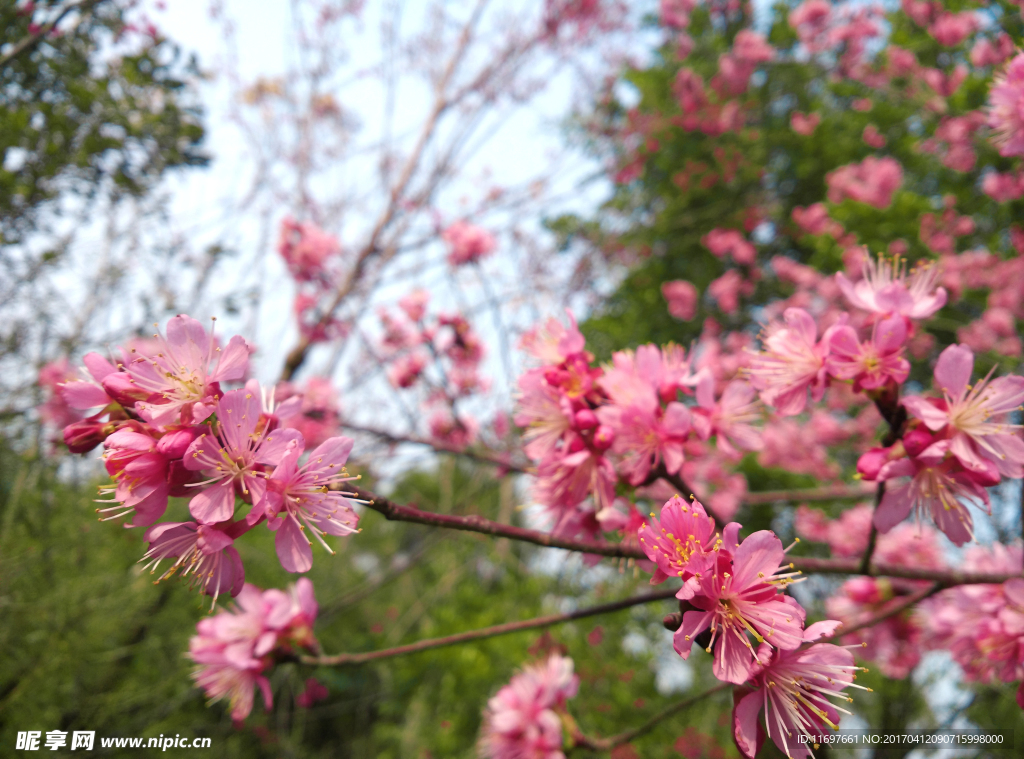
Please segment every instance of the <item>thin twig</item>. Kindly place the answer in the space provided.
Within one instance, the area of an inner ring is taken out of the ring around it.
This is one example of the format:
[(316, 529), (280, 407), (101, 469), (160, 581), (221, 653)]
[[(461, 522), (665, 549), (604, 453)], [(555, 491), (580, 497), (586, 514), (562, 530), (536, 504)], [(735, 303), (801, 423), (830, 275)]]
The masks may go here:
[[(402, 506), (363, 488), (353, 487), (355, 495), (366, 502), (369, 508), (383, 514), (389, 521), (402, 521), (502, 537), (543, 546), (612, 557), (643, 559), (648, 558), (639, 547), (632, 544), (569, 540), (540, 531), (496, 522), (477, 515), (458, 516), (424, 511), (407, 506)], [(877, 563), (873, 563), (868, 569), (870, 575), (932, 581), (944, 587), (966, 584), (998, 584), (1023, 575), (1012, 573), (970, 572), (955, 570), (942, 570)], [(861, 575), (860, 559), (801, 557), (790, 557), (789, 567), (810, 574)]]
[(18, 42), (5, 54), (0, 57), (0, 69), (7, 66), (11, 61), (20, 55), (32, 49), (48, 34), (69, 14), (77, 10), (81, 12), (83, 17), (91, 11), (94, 6), (98, 4), (104, 0), (83, 0), (82, 2), (69, 4), (62, 9), (55, 18), (39, 27), (37, 31), (23, 38)]
[(428, 639), (397, 647), (361, 653), (347, 653), (319, 656), (303, 656), (300, 661), (307, 664), (329, 666), (361, 664), (370, 661), (404, 655), (448, 646), (466, 642), (486, 639), (525, 630), (540, 628), (597, 615), (609, 613), (639, 605), (673, 598), (678, 590), (673, 588), (582, 609), (572, 612), (507, 623), (439, 638)]
[(607, 738), (590, 737), (578, 732), (573, 738), (574, 744), (572, 748), (582, 748), (600, 751), (608, 751), (628, 742), (649, 732), (661, 722), (670, 717), (711, 696), (732, 686), (724, 682), (700, 694), (690, 697), (668, 707), (655, 715), (637, 727)]
[(935, 583), (907, 596), (895, 599), (881, 611), (875, 613), (849, 626), (844, 625), (834, 635), (823, 638), (816, 642), (829, 642), (846, 636), (865, 628), (873, 626), (894, 616), (941, 590), (942, 585)]
[[(872, 518), (867, 545), (859, 566), (860, 574), (870, 575), (871, 564), (877, 541), (877, 529), (874, 522), (874, 518)], [(877, 483), (874, 505), (874, 513), (877, 513), (885, 494), (885, 481), (883, 480)]]

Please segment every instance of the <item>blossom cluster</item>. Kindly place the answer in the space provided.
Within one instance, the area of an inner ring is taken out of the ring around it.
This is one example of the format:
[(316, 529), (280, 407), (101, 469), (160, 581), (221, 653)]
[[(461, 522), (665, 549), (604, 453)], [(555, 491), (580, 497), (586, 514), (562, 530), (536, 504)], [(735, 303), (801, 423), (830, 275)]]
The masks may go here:
[(190, 639), (188, 656), (197, 665), (192, 677), (212, 702), (225, 699), (229, 702), (231, 717), (238, 723), (251, 714), (256, 687), (260, 690), (268, 711), (272, 705), (272, 692), (266, 673), (281, 658), (305, 652), (316, 653), (320, 649), (312, 629), (318, 613), (312, 583), (303, 577), (286, 591), (273, 589), (262, 591), (250, 584), (245, 584), (237, 595), (234, 609), (221, 611), (198, 622), (196, 635)]
[(432, 440), (442, 445), (459, 450), (474, 442), (478, 425), (474, 418), (457, 410), (459, 402), (471, 396), (487, 390), (489, 382), (479, 371), (485, 355), (484, 345), (468, 320), (460, 314), (428, 314), (429, 295), (425, 290), (417, 289), (399, 299), (397, 312), (382, 307), (378, 313), (383, 329), (379, 345), (380, 360), (387, 368), (387, 378), (394, 388), (404, 390), (418, 388), (425, 392), (424, 404)]
[[(321, 438), (322, 429), (304, 425), (303, 403), (314, 402), (296, 394), (280, 404), (253, 379), (235, 389), (225, 389), (224, 384), (244, 382), (251, 348), (237, 335), (221, 350), (214, 336), (193, 318), (181, 314), (169, 320), (165, 336), (158, 335), (122, 350), (115, 363), (93, 352), (83, 357), (88, 377), (66, 377), (56, 387), (68, 407), (92, 413), (64, 427), (64, 440), (71, 451), (82, 454), (102, 444), (104, 465), (113, 482), (100, 490), (111, 505), (99, 510), (104, 521), (129, 517), (129, 527), (144, 527), (148, 549), (143, 558), (152, 573), (161, 572), (160, 580), (179, 573), (215, 599), (222, 593), (238, 596), (244, 586), (244, 569), (234, 542), (261, 523), (274, 532), (278, 559), (289, 572), (305, 572), (312, 566), (312, 537), (330, 551), (323, 535), (343, 536), (357, 532), (358, 516), (342, 486), (353, 478), (344, 470), (353, 440), (340, 436)], [(172, 497), (189, 498), (186, 521), (162, 521)], [(293, 423), (311, 434), (312, 444)], [(240, 507), (249, 511), (235, 517)]]
[(541, 759), (564, 759), (563, 746), (563, 715), (566, 702), (577, 694), (580, 679), (573, 672), (573, 659), (552, 653), (545, 661), (527, 666), (489, 700), (484, 716), (480, 747), (482, 754), (493, 759), (518, 759), (522, 757)]

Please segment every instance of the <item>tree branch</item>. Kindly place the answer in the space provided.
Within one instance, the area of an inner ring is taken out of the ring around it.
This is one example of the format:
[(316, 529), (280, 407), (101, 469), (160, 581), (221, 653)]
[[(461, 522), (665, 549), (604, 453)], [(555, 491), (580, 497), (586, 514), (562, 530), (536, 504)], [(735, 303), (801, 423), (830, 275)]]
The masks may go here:
[(673, 598), (678, 590), (673, 588), (578, 610), (570, 613), (553, 615), (507, 623), (439, 638), (422, 640), (411, 644), (371, 652), (301, 657), (301, 661), (306, 664), (327, 666), (352, 665), (444, 647), (466, 642), (485, 639), (525, 630), (540, 628), (597, 615), (609, 613), (639, 605)]
[(588, 737), (580, 732), (573, 736), (574, 743), (572, 749), (582, 748), (599, 751), (607, 751), (626, 743), (649, 732), (661, 722), (716, 693), (723, 691), (730, 687), (729, 683), (722, 682), (718, 685), (700, 694), (690, 697), (668, 707), (655, 715), (637, 727), (607, 738)]
[(865, 628), (873, 626), (900, 613), (942, 589), (941, 584), (935, 583), (907, 596), (893, 599), (887, 607), (880, 611), (868, 616), (849, 626), (843, 625), (838, 632), (833, 635), (821, 639), (816, 642), (830, 642), (846, 636)]
[[(500, 523), (475, 515), (459, 516), (433, 513), (398, 504), (362, 488), (354, 487), (350, 489), (359, 498), (366, 501), (368, 507), (382, 514), (390, 521), (401, 521), (508, 538), (543, 546), (613, 557), (641, 559), (647, 558), (640, 548), (631, 544), (572, 540), (557, 537), (545, 532)], [(868, 568), (869, 575), (933, 581), (943, 587), (966, 584), (998, 584), (1022, 574), (1005, 573), (968, 572), (957, 570), (938, 570), (878, 563), (872, 563)], [(860, 559), (801, 557), (790, 557), (790, 567), (809, 574), (861, 575)]]
[(103, 0), (83, 0), (82, 2), (70, 4), (61, 9), (57, 16), (49, 22), (39, 27), (37, 31), (23, 38), (18, 42), (5, 54), (0, 57), (0, 69), (4, 68), (14, 59), (20, 55), (31, 50), (68, 15), (75, 11), (80, 11), (84, 17), (88, 13)]

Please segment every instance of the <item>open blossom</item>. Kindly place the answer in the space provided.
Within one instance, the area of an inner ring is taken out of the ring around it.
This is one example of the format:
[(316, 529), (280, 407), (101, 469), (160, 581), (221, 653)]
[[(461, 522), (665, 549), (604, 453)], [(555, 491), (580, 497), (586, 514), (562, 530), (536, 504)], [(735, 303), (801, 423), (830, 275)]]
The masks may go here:
[[(125, 369), (135, 387), (149, 394), (149, 400), (137, 403), (134, 407), (146, 421), (161, 425), (179, 422), (198, 424), (210, 416), (220, 392), (218, 382), (241, 379), (247, 370), (250, 348), (240, 336), (233, 336), (223, 352), (198, 321), (185, 315), (178, 315), (168, 321), (166, 338), (157, 336), (159, 348), (155, 353), (135, 358), (128, 363)], [(216, 369), (211, 371), (210, 366), (215, 354), (219, 354)]]
[(272, 700), (270, 685), (265, 673), (273, 665), (274, 653), (315, 648), (316, 642), (311, 630), (318, 611), (311, 582), (304, 578), (286, 592), (275, 590), (262, 591), (250, 584), (246, 584), (236, 598), (236, 607), (198, 621), (196, 635), (190, 640), (189, 656), (197, 665), (192, 677), (211, 700), (228, 699), (231, 709), (231, 716), (236, 722), (245, 719), (251, 713), (255, 687), (261, 689), (266, 707), (270, 708)]
[(707, 571), (717, 559), (717, 552), (722, 545), (731, 546), (736, 545), (739, 525), (734, 522), (725, 528), (726, 538), (719, 535), (714, 519), (707, 514), (702, 504), (696, 500), (688, 503), (676, 495), (663, 505), (659, 519), (652, 516), (650, 523), (645, 523), (637, 533), (641, 548), (656, 565), (651, 584), (658, 584), (670, 577), (679, 577), (685, 583), (676, 596), (683, 599), (691, 598), (700, 587), (695, 575)]
[(201, 587), (203, 593), (212, 597), (214, 604), (221, 593), (237, 596), (241, 592), (244, 582), (244, 568), (231, 535), (219, 526), (202, 525), (194, 522), (163, 523), (152, 526), (145, 535), (145, 539), (150, 545), (142, 560), (148, 562), (144, 568), (155, 574), (164, 560), (172, 560), (167, 570), (160, 574), (157, 583), (176, 574), (183, 578), (187, 578), (193, 587)]
[(116, 483), (115, 488), (102, 488), (100, 493), (113, 495), (112, 500), (120, 504), (101, 511), (115, 511), (119, 513), (105, 518), (112, 519), (134, 512), (133, 525), (138, 526), (150, 525), (162, 516), (167, 506), (170, 491), (167, 478), (168, 460), (157, 448), (158, 442), (151, 436), (134, 431), (130, 428), (124, 428), (112, 434), (106, 439), (105, 467)]
[(827, 359), (828, 370), (831, 375), (840, 379), (854, 380), (854, 391), (877, 389), (891, 381), (899, 385), (905, 381), (910, 371), (910, 364), (903, 356), (903, 346), (907, 337), (907, 328), (903, 317), (895, 315), (875, 323), (871, 340), (861, 344), (853, 327), (844, 325), (836, 328), (831, 334), (829, 355)]
[(758, 643), (767, 643), (769, 647), (790, 650), (800, 646), (803, 639), (804, 609), (792, 599), (779, 593), (778, 588), (792, 581), (789, 574), (776, 575), (784, 556), (783, 544), (770, 531), (758, 531), (746, 538), (733, 552), (719, 551), (714, 564), (697, 577), (699, 589), (689, 602), (698, 610), (684, 612), (681, 626), (674, 636), (674, 648), (684, 659), (688, 658), (694, 638), (710, 626), (713, 635), (707, 651), (714, 651), (713, 673), (718, 679), (737, 684), (745, 683), (752, 673), (755, 658), (763, 663), (763, 652), (756, 653), (747, 635), (752, 634)]
[(718, 450), (732, 458), (742, 457), (741, 451), (757, 451), (763, 448), (764, 442), (760, 432), (750, 424), (760, 420), (761, 416), (755, 399), (756, 389), (748, 382), (740, 380), (731, 381), (725, 388), (719, 400), (714, 399), (714, 379), (706, 374), (697, 385), (696, 398), (698, 406), (694, 409), (693, 424), (700, 437), (706, 440), (715, 434)]
[(670, 402), (663, 411), (652, 387), (638, 384), (637, 392), (622, 399), (627, 405), (612, 404), (600, 407), (597, 411), (598, 419), (614, 432), (613, 452), (622, 458), (618, 469), (636, 486), (646, 479), (652, 468), (663, 462), (668, 474), (678, 473), (684, 462), (684, 444), (691, 425), (691, 414), (686, 406), (678, 402)]
[(661, 287), (662, 294), (666, 301), (669, 313), (675, 318), (684, 321), (690, 321), (696, 314), (699, 297), (698, 289), (690, 282), (683, 279), (663, 283)]
[(985, 471), (992, 462), (1003, 476), (1018, 478), (1024, 476), (1024, 442), (1019, 435), (1020, 425), (1010, 423), (1009, 416), (1024, 403), (1024, 377), (1011, 375), (991, 380), (987, 377), (970, 386), (975, 356), (969, 347), (952, 344), (941, 353), (934, 372), (934, 386), (943, 393), (943, 399), (932, 399), (914, 396), (903, 399), (903, 404), (912, 415), (920, 420), (933, 432), (945, 431), (942, 435), (949, 440), (949, 450), (964, 466), (977, 471)]
[(575, 696), (578, 690), (579, 679), (573, 672), (573, 659), (552, 654), (544, 663), (527, 666), (489, 700), (484, 716), (480, 746), (481, 754), (489, 759), (564, 759), (561, 713), (567, 700)]
[(797, 308), (787, 308), (784, 313), (785, 326), (777, 324), (769, 326), (763, 339), (764, 351), (754, 354), (747, 371), (751, 384), (760, 391), (761, 400), (774, 407), (782, 416), (797, 415), (805, 409), (808, 388), (817, 402), (824, 394), (827, 379), (825, 360), (828, 349), (828, 339), (817, 340), (817, 327), (813, 318), (807, 311)]
[(289, 572), (306, 572), (312, 567), (311, 541), (306, 534), (307, 529), (331, 554), (335, 553), (323, 540), (323, 535), (348, 535), (357, 531), (358, 517), (343, 492), (333, 488), (355, 478), (348, 475), (344, 467), (353, 444), (351, 438), (335, 437), (327, 440), (313, 451), (305, 465), (299, 466), (298, 461), (303, 449), (297, 439), (282, 457), (269, 480), (263, 499), (256, 504), (247, 521), (252, 522), (262, 514), (266, 515), (270, 529), (276, 532), (275, 545), (282, 566)]
[(569, 323), (568, 327), (556, 318), (550, 318), (542, 324), (532, 328), (524, 334), (520, 341), (520, 347), (530, 355), (546, 364), (557, 365), (584, 351), (585, 339), (579, 330), (575, 319), (570, 311), (566, 310)]
[(997, 484), (1000, 479), (994, 467), (989, 473), (962, 469), (954, 458), (945, 458), (949, 446), (942, 440), (914, 458), (902, 458), (884, 465), (877, 476), (879, 480), (903, 479), (904, 485), (888, 484), (884, 495), (875, 513), (874, 522), (879, 532), (888, 532), (913, 512), (918, 515), (928, 512), (936, 525), (955, 545), (961, 545), (973, 539), (973, 519), (963, 501), (989, 504), (989, 497), (985, 488)]
[(843, 293), (851, 304), (866, 311), (881, 314), (899, 314), (909, 319), (918, 320), (929, 318), (946, 304), (947, 294), (944, 288), (936, 287), (940, 272), (933, 263), (921, 262), (911, 270), (908, 277), (905, 260), (897, 257), (890, 259), (879, 255), (877, 260), (865, 255), (863, 278), (854, 284), (841, 272), (836, 274), (836, 281)]
[[(749, 684), (754, 689), (737, 698), (733, 713), (733, 728), (736, 744), (744, 758), (753, 759), (760, 751), (766, 733), (758, 717), (763, 712), (768, 735), (785, 756), (800, 759), (812, 756), (811, 741), (801, 740), (801, 736), (817, 736), (828, 732), (826, 726), (835, 730), (840, 720), (840, 712), (850, 713), (834, 705), (833, 700), (851, 701), (842, 691), (852, 686), (857, 669), (852, 653), (845, 648), (827, 643), (820, 643), (796, 650), (764, 651), (765, 664), (757, 666)], [(837, 622), (829, 620), (810, 625), (805, 632), (805, 640), (810, 641), (829, 635), (839, 626)]]
[(1006, 157), (1024, 155), (1024, 87), (1024, 53), (1018, 53), (995, 79), (990, 90), (989, 97), (988, 123), (994, 132), (993, 141), (999, 149), (1001, 155)]
[(300, 223), (290, 217), (285, 217), (281, 223), (278, 250), (293, 277), (300, 282), (309, 282), (317, 279), (324, 271), (325, 264), (330, 257), (339, 255), (341, 249), (338, 239), (328, 234), (312, 223)]
[(449, 247), (448, 260), (453, 266), (457, 266), (480, 260), (495, 249), (496, 243), (492, 234), (481, 228), (464, 221), (457, 221), (445, 229), (442, 236)]
[(867, 204), (879, 209), (887, 209), (891, 203), (893, 195), (902, 183), (903, 177), (902, 167), (895, 159), (888, 157), (878, 158), (870, 155), (859, 164), (851, 164), (839, 167), (826, 175), (829, 203), (840, 203), (847, 198)]
[(536, 493), (539, 501), (555, 509), (575, 507), (592, 494), (599, 512), (610, 507), (614, 499), (614, 490), (618, 477), (614, 466), (602, 452), (585, 446), (579, 436), (574, 436), (563, 450), (543, 461), (538, 466)]
[(236, 485), (244, 497), (254, 504), (261, 500), (266, 490), (266, 476), (260, 465), (276, 466), (292, 441), (301, 439), (301, 434), (291, 429), (258, 430), (263, 403), (260, 395), (247, 388), (226, 392), (214, 407), (217, 417), (213, 433), (204, 434), (193, 442), (184, 455), (184, 466), (191, 471), (202, 471), (207, 479), (198, 485), (205, 488), (192, 498), (189, 505), (190, 513), (199, 523), (212, 524), (230, 519), (234, 513)]
[(701, 241), (714, 255), (721, 258), (729, 254), (738, 264), (752, 265), (756, 259), (756, 250), (752, 244), (748, 242), (742, 234), (736, 230), (722, 229), (714, 229), (703, 237)]

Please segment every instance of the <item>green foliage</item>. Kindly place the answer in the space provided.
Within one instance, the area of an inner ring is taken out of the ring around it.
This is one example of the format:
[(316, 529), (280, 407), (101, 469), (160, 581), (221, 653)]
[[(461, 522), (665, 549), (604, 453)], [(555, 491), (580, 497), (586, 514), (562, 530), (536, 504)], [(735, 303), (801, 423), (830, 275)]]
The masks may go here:
[[(0, 643), (8, 653), (0, 662), (0, 746), (13, 746), (18, 730), (95, 730), (98, 736), (210, 736), (216, 757), (474, 757), (483, 706), (523, 663), (560, 647), (575, 659), (583, 686), (569, 708), (587, 734), (610, 735), (636, 725), (685, 694), (661, 695), (655, 687), (653, 652), (670, 638), (659, 620), (674, 607), (665, 602), (558, 626), (546, 632), (532, 631), (356, 666), (319, 669), (284, 663), (272, 674), (275, 708), (268, 714), (259, 702), (243, 728), (234, 728), (223, 702), (208, 707), (189, 679), (188, 639), (210, 604), (178, 581), (153, 582), (137, 562), (144, 550), (141, 531), (95, 521), (94, 486), (76, 486), (45, 463), (26, 460), (4, 449), (0, 461)], [(326, 652), (367, 651), (595, 604), (645, 591), (648, 574), (630, 568), (601, 570), (598, 581), (560, 553), (539, 572), (537, 549), (490, 538), (387, 522), (374, 512), (365, 513), (359, 535), (335, 542), (336, 557), (317, 550), (311, 573), (321, 610), (316, 630)], [(394, 497), (426, 509), (511, 519), (515, 508), (511, 487), (495, 482), (488, 473), (443, 460), (437, 471), (412, 473), (396, 487)], [(673, 745), (685, 735), (703, 749), (694, 756), (737, 757), (728, 732), (728, 694), (720, 694), (671, 719), (632, 743), (640, 757), (678, 757)], [(269, 531), (259, 528), (238, 542), (249, 581), (261, 587), (283, 587), (297, 579), (280, 568)], [(297, 709), (295, 699), (311, 675), (329, 687), (330, 696), (310, 709)], [(708, 655), (694, 654), (694, 692), (714, 684)], [(186, 503), (172, 501), (166, 520), (186, 520)]]
[[(47, 35), (0, 67), (0, 154), (8, 168), (0, 168), (0, 245), (18, 242), (37, 225), (42, 205), (67, 191), (89, 198), (103, 188), (116, 196), (144, 194), (170, 167), (203, 165), (207, 159), (198, 148), (204, 135), (196, 93), (187, 79), (198, 76), (194, 62), (183, 60), (179, 49), (164, 38), (136, 31), (126, 23), (124, 2), (92, 3), (77, 25), (62, 24), (60, 36)], [(0, 47), (6, 49), (29, 37), (32, 18), (23, 12), (24, 2), (0, 1)], [(37, 15), (50, 9), (49, 17), (68, 3), (51, 0), (35, 3)]]

